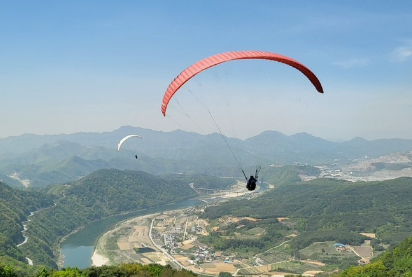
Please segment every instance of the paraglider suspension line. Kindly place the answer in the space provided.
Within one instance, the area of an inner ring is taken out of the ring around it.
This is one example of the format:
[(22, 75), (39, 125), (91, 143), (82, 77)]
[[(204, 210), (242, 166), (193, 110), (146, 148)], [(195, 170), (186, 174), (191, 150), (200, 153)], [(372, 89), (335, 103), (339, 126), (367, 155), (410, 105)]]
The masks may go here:
[(220, 133), (222, 137), (230, 151), (232, 155), (241, 169), (243, 173), (243, 169), (241, 165), (241, 164), (234, 154), (233, 150), (232, 149), (227, 141), (225, 136), (222, 133), (220, 128), (216, 122), (214, 118), (210, 112), (208, 109), (208, 111), (209, 113)]
[[(205, 133), (203, 129), (193, 120), (185, 110), (178, 100), (176, 98), (176, 101), (180, 108), (184, 114), (202, 133)], [(180, 123), (179, 126), (181, 126)]]
[(202, 105), (207, 111), (212, 119), (215, 125), (219, 131), (219, 132), (225, 143), (229, 149), (231, 153), (245, 177), (247, 179), (241, 164), (239, 160), (236, 157), (232, 149), (227, 141), (225, 136), (223, 134), (219, 126), (213, 116), (209, 109), (196, 97), (190, 89), (189, 90), (189, 91)]
[(248, 179), (243, 169), (242, 168), (242, 172), (246, 180), (248, 180)]

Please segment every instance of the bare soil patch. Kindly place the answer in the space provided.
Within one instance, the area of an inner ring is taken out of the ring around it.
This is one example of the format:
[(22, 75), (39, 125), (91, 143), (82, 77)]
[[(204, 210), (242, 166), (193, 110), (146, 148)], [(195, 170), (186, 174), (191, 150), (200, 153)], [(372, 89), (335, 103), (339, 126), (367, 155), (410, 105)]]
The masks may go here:
[(213, 274), (218, 274), (218, 273), (223, 271), (233, 273), (235, 273), (237, 269), (233, 264), (229, 263), (209, 263), (201, 265), (202, 267), (205, 271), (205, 273), (207, 272)]

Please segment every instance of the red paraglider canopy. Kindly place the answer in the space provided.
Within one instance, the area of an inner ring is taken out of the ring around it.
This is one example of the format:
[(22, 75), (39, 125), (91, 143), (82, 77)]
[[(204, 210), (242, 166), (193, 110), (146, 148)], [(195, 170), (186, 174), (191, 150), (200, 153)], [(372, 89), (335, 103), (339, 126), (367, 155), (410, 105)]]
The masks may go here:
[(293, 67), (302, 72), (311, 82), (315, 87), (318, 92), (323, 93), (323, 89), (321, 83), (313, 72), (305, 66), (297, 61), (285, 56), (269, 52), (255, 51), (236, 51), (232, 52), (222, 53), (204, 59), (192, 65), (179, 74), (171, 83), (164, 94), (162, 106), (162, 112), (165, 117), (167, 107), (170, 100), (173, 96), (186, 82), (199, 73), (209, 68), (222, 63), (233, 60), (250, 59), (262, 59), (275, 61), (283, 63)]

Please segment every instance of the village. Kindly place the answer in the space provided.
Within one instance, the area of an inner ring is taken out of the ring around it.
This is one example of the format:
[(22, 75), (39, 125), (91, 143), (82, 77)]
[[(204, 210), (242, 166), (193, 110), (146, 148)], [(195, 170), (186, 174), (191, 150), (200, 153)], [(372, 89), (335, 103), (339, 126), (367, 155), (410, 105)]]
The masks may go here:
[[(217, 274), (221, 271), (226, 271), (234, 273), (238, 269), (232, 264), (240, 261), (235, 261), (233, 256), (227, 256), (220, 252), (216, 252), (206, 245), (201, 243), (197, 240), (198, 236), (208, 235), (207, 226), (209, 222), (198, 218), (196, 214), (202, 211), (198, 208), (190, 208), (182, 210), (162, 213), (130, 220), (125, 222), (120, 226), (104, 235), (100, 240), (105, 242), (105, 254), (109, 257), (111, 262), (137, 262), (145, 264), (151, 263), (170, 264), (177, 268), (182, 268), (199, 273), (212, 274)], [(115, 239), (117, 244), (110, 247), (110, 241), (114, 243)], [(205, 269), (204, 264), (208, 264)]]
[[(123, 222), (115, 229), (107, 233), (100, 238), (97, 249), (100, 253), (105, 255), (112, 264), (118, 264), (128, 262), (135, 262), (145, 264), (156, 263), (164, 265), (169, 264), (176, 268), (180, 268), (192, 271), (198, 274), (215, 276), (222, 272), (230, 272), (233, 276), (248, 275), (262, 275), (266, 274), (282, 276), (290, 273), (282, 272), (282, 269), (291, 269), (300, 271), (308, 276), (313, 276), (323, 271), (324, 263), (314, 260), (294, 260), (290, 257), (285, 256), (282, 252), (282, 247), (286, 246), (288, 240), (261, 255), (250, 258), (239, 258), (234, 253), (217, 251), (205, 244), (199, 242), (198, 238), (216, 230), (211, 228), (208, 221), (197, 217), (204, 207), (196, 207), (148, 215)], [(327, 251), (331, 255), (335, 255), (359, 257), (364, 263), (368, 263), (373, 254), (373, 250), (366, 239), (365, 244), (360, 246), (350, 246), (332, 242), (315, 244), (304, 251), (314, 252)], [(219, 219), (219, 224), (229, 224), (243, 220), (256, 220), (251, 218), (226, 217)], [(365, 238), (370, 237), (374, 234), (365, 234)], [(280, 222), (288, 218), (278, 218)]]
[(207, 263), (225, 263), (227, 264), (233, 262), (233, 256), (225, 255), (221, 252), (216, 252), (211, 248), (204, 244), (201, 243), (196, 239), (200, 236), (205, 236), (209, 234), (206, 227), (210, 224), (206, 220), (200, 219), (195, 215), (201, 211), (201, 209), (190, 208), (177, 215), (176, 214), (171, 217), (167, 215), (159, 216), (153, 219), (153, 224), (151, 234), (151, 238), (156, 246), (168, 250), (166, 251), (172, 255), (172, 257), (181, 263), (182, 267)]
[[(122, 222), (114, 229), (101, 236), (98, 242), (92, 259), (94, 265), (130, 263), (138, 263), (145, 264), (156, 263), (164, 265), (170, 264), (175, 268), (190, 270), (198, 274), (215, 276), (222, 272), (228, 272), (234, 276), (247, 275), (270, 275), (283, 276), (295, 272), (309, 276), (314, 276), (318, 273), (323, 272), (326, 265), (316, 259), (300, 260), (285, 254), (284, 248), (288, 248), (288, 243), (296, 234), (291, 234), (281, 243), (262, 253), (249, 257), (240, 256), (235, 253), (218, 251), (207, 245), (200, 242), (202, 237), (207, 236), (212, 232), (218, 232), (219, 228), (244, 220), (251, 221), (257, 220), (249, 217), (242, 218), (227, 216), (218, 219), (218, 223), (211, 226), (209, 221), (198, 217), (208, 205), (217, 205), (210, 201), (205, 201), (204, 205), (142, 216)], [(359, 263), (368, 263), (373, 254), (373, 250), (369, 243), (368, 239), (373, 238), (374, 234), (365, 234), (365, 244), (358, 246), (342, 245), (336, 242), (328, 242), (316, 243), (301, 251), (308, 256), (323, 252), (333, 256), (358, 258)], [(244, 185), (239, 183), (229, 191), (222, 191), (212, 193), (208, 192), (208, 197), (228, 199), (235, 197), (246, 200), (255, 197), (256, 193), (252, 194), (243, 189)], [(253, 232), (244, 232), (239, 224), (239, 233), (242, 238), (251, 239), (264, 234), (265, 230), (261, 228), (254, 228)], [(283, 224), (289, 224), (286, 216), (275, 219)]]

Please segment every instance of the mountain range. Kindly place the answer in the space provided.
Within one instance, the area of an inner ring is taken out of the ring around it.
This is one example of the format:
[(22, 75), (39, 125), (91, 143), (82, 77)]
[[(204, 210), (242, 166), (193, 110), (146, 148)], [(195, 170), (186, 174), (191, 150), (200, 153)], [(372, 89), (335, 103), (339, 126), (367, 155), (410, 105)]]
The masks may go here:
[[(252, 170), (258, 165), (285, 164), (302, 164), (319, 165), (335, 163), (343, 164), (366, 157), (372, 158), (391, 153), (412, 151), (412, 139), (383, 139), (369, 141), (359, 137), (345, 142), (333, 142), (304, 133), (300, 133), (288, 136), (276, 131), (266, 131), (256, 136), (243, 140), (226, 137), (218, 133), (204, 135), (180, 130), (164, 132), (129, 126), (125, 126), (111, 132), (62, 134), (58, 135), (41, 135), (27, 134), (0, 139), (0, 179), (10, 185), (17, 187), (42, 187), (52, 184), (74, 181), (99, 169), (112, 168), (124, 170), (139, 170), (154, 174), (179, 173), (200, 173), (221, 176), (242, 176), (239, 167)], [(121, 138), (131, 134), (138, 134), (143, 138), (136, 141), (132, 139), (123, 144), (121, 151), (117, 151), (117, 145)]]

